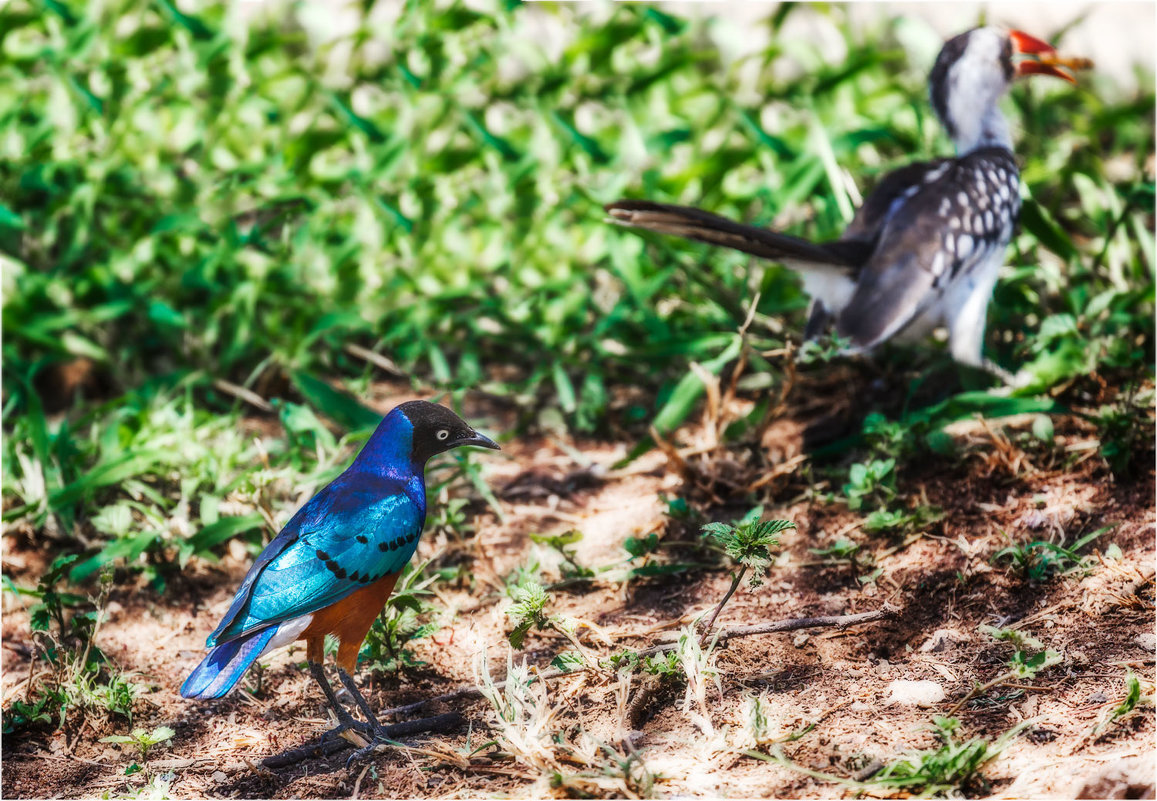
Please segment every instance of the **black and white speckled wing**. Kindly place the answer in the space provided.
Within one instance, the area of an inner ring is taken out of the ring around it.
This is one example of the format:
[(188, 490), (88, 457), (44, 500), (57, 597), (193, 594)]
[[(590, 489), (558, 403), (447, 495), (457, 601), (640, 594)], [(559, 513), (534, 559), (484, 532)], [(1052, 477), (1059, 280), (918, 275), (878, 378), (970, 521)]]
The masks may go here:
[(937, 159), (925, 162), (915, 162), (896, 169), (885, 175), (870, 192), (841, 236), (841, 240), (855, 240), (873, 242), (877, 240), (885, 224), (903, 203), (925, 184), (936, 179), (943, 174), (943, 166), (954, 159)]
[(837, 330), (859, 348), (868, 349), (894, 336), (941, 298), (948, 287), (1007, 245), (1019, 211), (1019, 177), (1012, 153), (1002, 148), (983, 148), (959, 158), (920, 166), (919, 183), (901, 182), (886, 187), (891, 175), (880, 186), (888, 191), (870, 212), (857, 214), (867, 232), (874, 220), (880, 226), (874, 249), (859, 275), (855, 292), (837, 319)]

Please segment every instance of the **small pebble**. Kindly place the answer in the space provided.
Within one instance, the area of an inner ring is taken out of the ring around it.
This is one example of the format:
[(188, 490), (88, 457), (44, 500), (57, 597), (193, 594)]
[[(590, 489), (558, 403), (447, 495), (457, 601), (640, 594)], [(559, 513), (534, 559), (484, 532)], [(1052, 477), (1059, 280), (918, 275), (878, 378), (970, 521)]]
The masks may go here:
[(939, 683), (929, 680), (894, 680), (888, 687), (889, 695), (886, 705), (907, 705), (921, 707), (929, 707), (944, 700), (946, 696), (944, 689)]
[(228, 777), (224, 771), (217, 770), (212, 773), (211, 778), (214, 782), (219, 783), (226, 781)]
[(796, 648), (800, 648), (807, 643), (810, 638), (808, 634), (801, 632), (797, 633), (793, 639), (793, 643)]

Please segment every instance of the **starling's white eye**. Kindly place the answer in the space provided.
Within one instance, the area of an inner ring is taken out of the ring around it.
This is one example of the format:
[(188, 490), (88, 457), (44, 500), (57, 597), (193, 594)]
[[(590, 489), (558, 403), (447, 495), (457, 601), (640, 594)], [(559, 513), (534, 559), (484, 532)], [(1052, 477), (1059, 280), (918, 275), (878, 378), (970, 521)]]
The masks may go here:
[(440, 441), (445, 441), (449, 436), (450, 432), (446, 429), (442, 429), (436, 432), (436, 438)]

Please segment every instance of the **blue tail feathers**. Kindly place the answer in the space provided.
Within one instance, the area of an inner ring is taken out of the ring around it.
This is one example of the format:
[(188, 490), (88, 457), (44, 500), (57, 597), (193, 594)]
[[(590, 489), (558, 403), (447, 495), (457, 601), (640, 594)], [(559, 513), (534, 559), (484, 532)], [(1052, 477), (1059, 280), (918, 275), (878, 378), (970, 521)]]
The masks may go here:
[(215, 646), (189, 676), (181, 687), (180, 693), (183, 698), (204, 700), (223, 697), (231, 689), (262, 652), (278, 631), (279, 626), (273, 625), (231, 641)]

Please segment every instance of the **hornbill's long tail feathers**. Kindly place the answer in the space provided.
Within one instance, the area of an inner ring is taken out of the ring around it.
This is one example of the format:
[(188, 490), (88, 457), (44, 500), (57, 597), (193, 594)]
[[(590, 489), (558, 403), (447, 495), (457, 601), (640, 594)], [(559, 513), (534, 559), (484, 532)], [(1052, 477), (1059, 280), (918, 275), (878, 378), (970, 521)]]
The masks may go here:
[(637, 200), (621, 200), (604, 207), (616, 223), (661, 233), (675, 235), (713, 245), (724, 246), (762, 258), (789, 263), (797, 269), (809, 265), (850, 270), (862, 264), (870, 252), (870, 244), (854, 240), (815, 243), (796, 237), (741, 223), (695, 208)]

